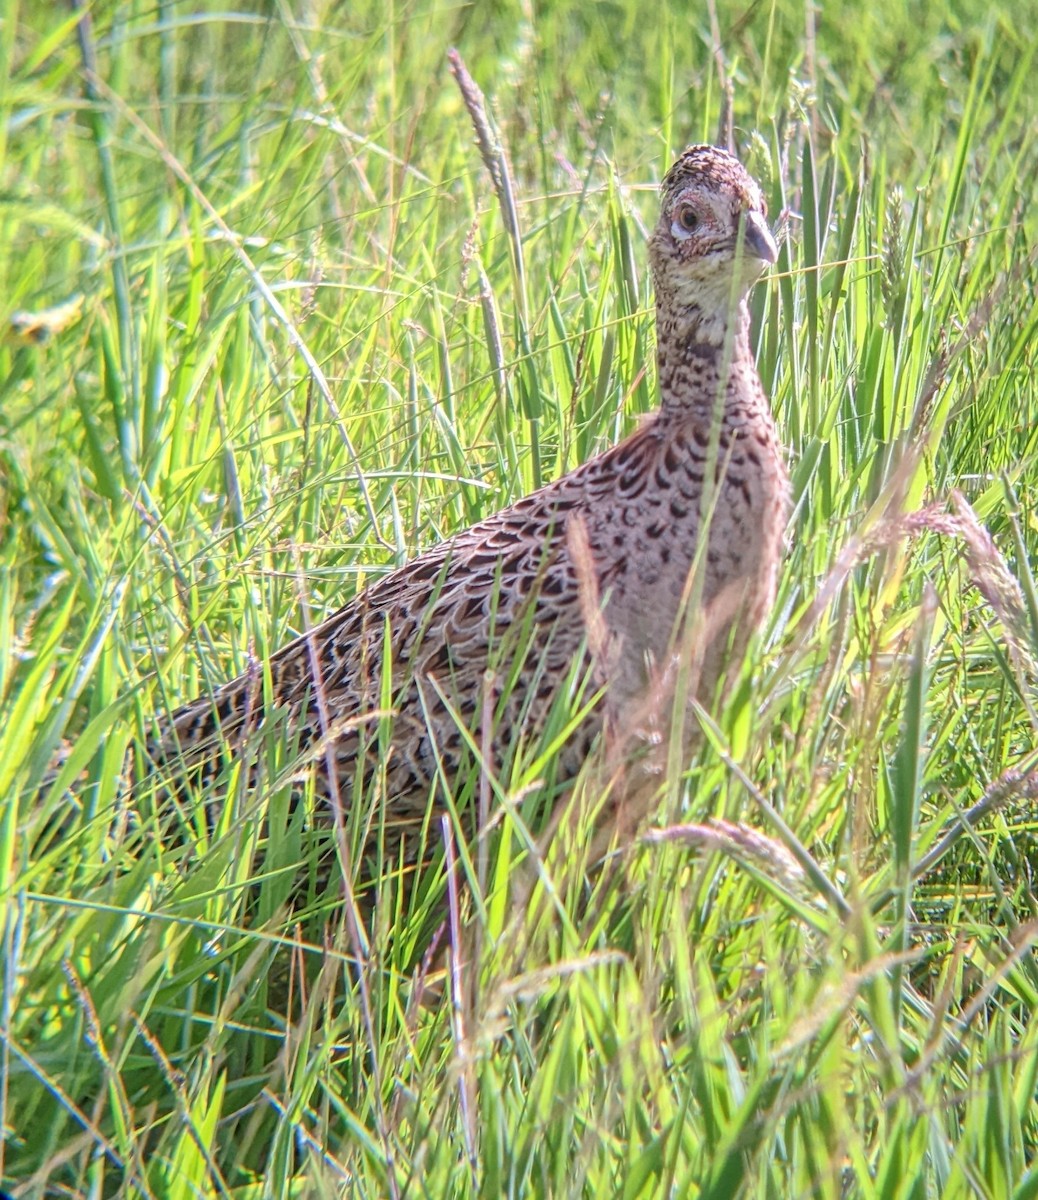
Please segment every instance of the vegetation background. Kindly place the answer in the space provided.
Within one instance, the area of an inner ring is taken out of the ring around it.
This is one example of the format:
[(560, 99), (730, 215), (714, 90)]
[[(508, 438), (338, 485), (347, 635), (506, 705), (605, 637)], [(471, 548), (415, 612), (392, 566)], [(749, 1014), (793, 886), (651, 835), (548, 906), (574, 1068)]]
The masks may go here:
[[(12, 1196), (363, 1196), (1038, 1197), (1036, 796), (1038, 224), (1038, 11), (1032, 1), (631, 3), (258, 0), (251, 6), (155, 0), (70, 6), (0, 2), (0, 846), (0, 1178)], [(789, 449), (797, 499), (778, 609), (743, 681), (692, 762), (675, 760), (649, 833), (608, 871), (588, 871), (579, 851), (594, 796), (577, 788), (572, 844), (542, 853), (522, 802), (550, 759), (551, 741), (493, 784), (504, 818), (479, 870), (462, 843), (422, 893), (387, 892), (364, 942), (349, 934), (335, 890), (308, 898), (322, 920), (285, 909), (305, 848), (282, 784), (239, 799), (212, 836), (187, 799), (175, 839), (155, 830), (145, 786), (122, 775), (150, 716), (243, 669), (381, 572), (612, 443), (654, 404), (652, 300), (643, 245), (659, 176), (686, 142), (716, 139), (728, 97), (736, 148), (764, 185), (784, 240), (779, 266), (755, 294), (760, 369)], [(520, 239), (511, 238), (446, 57), (455, 45), (485, 93), (507, 155)], [(454, 907), (446, 976), (421, 954), (447, 894)], [(46, 772), (63, 739), (72, 753), (56, 782)]]

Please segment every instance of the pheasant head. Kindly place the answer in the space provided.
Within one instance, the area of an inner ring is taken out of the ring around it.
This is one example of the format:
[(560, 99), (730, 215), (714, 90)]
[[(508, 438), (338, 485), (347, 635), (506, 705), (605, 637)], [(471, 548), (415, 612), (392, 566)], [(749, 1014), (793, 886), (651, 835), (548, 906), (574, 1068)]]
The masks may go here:
[(766, 204), (760, 188), (735, 157), (718, 147), (700, 145), (687, 148), (666, 174), (661, 186), (661, 214), (648, 244), (658, 306), (678, 322), (696, 328), (696, 341), (720, 343), (731, 320), (766, 266), (775, 262), (779, 251), (766, 221)]

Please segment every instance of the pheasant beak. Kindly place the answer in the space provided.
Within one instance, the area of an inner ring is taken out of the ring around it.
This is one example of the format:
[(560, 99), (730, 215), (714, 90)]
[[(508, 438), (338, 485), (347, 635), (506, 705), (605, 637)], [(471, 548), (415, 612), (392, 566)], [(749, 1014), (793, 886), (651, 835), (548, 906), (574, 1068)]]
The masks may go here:
[(743, 245), (745, 253), (750, 254), (768, 264), (775, 264), (778, 256), (778, 248), (771, 232), (764, 218), (760, 213), (751, 211), (745, 214), (743, 230)]

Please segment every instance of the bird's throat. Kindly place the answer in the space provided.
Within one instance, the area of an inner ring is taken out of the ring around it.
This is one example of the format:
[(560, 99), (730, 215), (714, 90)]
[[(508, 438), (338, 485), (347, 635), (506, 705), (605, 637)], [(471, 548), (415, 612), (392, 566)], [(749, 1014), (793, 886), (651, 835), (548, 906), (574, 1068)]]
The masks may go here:
[(687, 413), (694, 396), (702, 397), (723, 386), (733, 363), (751, 359), (749, 311), (745, 302), (739, 303), (734, 311), (710, 310), (691, 305), (680, 306), (659, 302), (657, 306), (658, 331), (657, 356), (662, 414)]

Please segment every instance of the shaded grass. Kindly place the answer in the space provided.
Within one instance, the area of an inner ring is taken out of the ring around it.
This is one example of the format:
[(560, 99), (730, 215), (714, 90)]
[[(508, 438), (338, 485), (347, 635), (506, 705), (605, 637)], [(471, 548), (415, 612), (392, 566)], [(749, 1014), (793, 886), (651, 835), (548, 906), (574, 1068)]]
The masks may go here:
[[(451, 898), (443, 870), (412, 888), (388, 869), (364, 947), (357, 945), (282, 787), (237, 793), (214, 839), (188, 808), (181, 833), (167, 842), (149, 823), (154, 783), (126, 790), (124, 754), (142, 741), (149, 717), (244, 669), (378, 574), (611, 443), (653, 404), (651, 299), (641, 242), (655, 205), (650, 186), (684, 141), (713, 137), (722, 96), (707, 21), (668, 7), (655, 22), (629, 9), (381, 7), (216, 15), (172, 3), (93, 10), (98, 79), (91, 99), (73, 19), (8, 4), (0, 31), (4, 173), (0, 241), (6, 318), (83, 295), (81, 313), (40, 343), (10, 337), (0, 348), (0, 866), (3, 889), (2, 1177), (14, 1194), (142, 1194), (993, 1196), (1035, 1194), (1034, 860), (1035, 418), (1034, 12), (827, 6), (810, 24), (793, 4), (719, 14), (740, 147), (790, 229), (774, 279), (755, 293), (760, 368), (790, 448), (797, 502), (777, 613), (742, 681), (693, 758), (665, 782), (652, 844), (588, 862), (601, 781), (590, 768), (554, 841), (542, 850), (537, 792), (559, 725), (498, 781), (496, 835), (472, 848), (454, 837), (458, 902), (475, 912), (446, 962), (421, 957)], [(523, 276), (445, 62), (454, 42), (492, 102), (512, 170)], [(37, 800), (39, 781), (64, 737), (77, 809), (60, 842), (31, 857), (33, 839), (68, 803), (62, 784)], [(488, 783), (476, 764), (450, 790), (468, 805)], [(309, 891), (302, 911), (286, 912), (300, 860)], [(1004, 795), (966, 830), (960, 816), (1002, 786)], [(333, 408), (298, 350), (296, 332), (329, 384)], [(950, 850), (920, 876), (925, 853), (958, 829)], [(769, 840), (748, 856), (736, 835), (750, 826)], [(994, 537), (982, 545), (956, 488)]]

